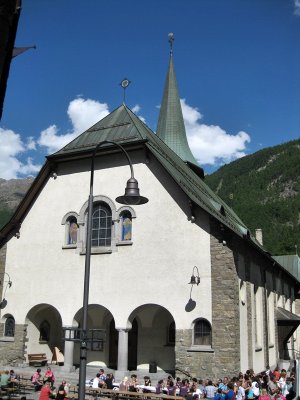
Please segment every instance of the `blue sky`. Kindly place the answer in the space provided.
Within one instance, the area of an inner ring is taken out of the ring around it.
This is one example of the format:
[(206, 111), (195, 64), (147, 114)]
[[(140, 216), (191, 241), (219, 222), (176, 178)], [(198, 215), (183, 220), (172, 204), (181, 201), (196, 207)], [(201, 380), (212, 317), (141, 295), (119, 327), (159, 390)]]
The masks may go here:
[(8, 179), (36, 174), (44, 162), (46, 155), (57, 150), (122, 103), (123, 95), (119, 82), (125, 77), (131, 80), (126, 96), (126, 102), (155, 132), (169, 58), (168, 32), (174, 32), (174, 62), (190, 147), (207, 173), (234, 159), (261, 149), (295, 139), (300, 138), (300, 0), (154, 0), (150, 1), (132, 0), (23, 0), (16, 46), (36, 45), (37, 49), (28, 51), (12, 61), (2, 119), (0, 123), (0, 178)]

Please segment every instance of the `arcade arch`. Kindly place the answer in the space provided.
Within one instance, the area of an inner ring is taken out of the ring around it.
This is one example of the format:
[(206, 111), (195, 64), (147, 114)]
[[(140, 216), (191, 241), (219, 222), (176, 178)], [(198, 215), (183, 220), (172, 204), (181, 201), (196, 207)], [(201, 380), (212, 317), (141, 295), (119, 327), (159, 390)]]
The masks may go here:
[(27, 341), (26, 342), (25, 355), (33, 353), (45, 353), (48, 359), (51, 360), (54, 348), (62, 349), (64, 348), (62, 324), (62, 320), (60, 314), (56, 308), (51, 305), (43, 303), (45, 304), (39, 304), (33, 307), (27, 314), (25, 321), (27, 325), (26, 337)]

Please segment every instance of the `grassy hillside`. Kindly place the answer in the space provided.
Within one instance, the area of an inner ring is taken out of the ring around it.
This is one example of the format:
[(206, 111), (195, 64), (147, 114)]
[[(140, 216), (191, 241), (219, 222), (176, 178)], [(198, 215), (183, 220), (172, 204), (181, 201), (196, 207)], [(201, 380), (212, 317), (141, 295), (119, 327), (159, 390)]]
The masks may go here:
[(295, 244), (300, 250), (300, 139), (277, 146), (265, 149), (251, 155), (242, 158), (224, 166), (214, 173), (206, 177), (205, 181), (239, 216), (254, 234), (255, 228), (262, 228), (264, 245), (269, 252), (274, 255), (287, 254), (295, 254)]

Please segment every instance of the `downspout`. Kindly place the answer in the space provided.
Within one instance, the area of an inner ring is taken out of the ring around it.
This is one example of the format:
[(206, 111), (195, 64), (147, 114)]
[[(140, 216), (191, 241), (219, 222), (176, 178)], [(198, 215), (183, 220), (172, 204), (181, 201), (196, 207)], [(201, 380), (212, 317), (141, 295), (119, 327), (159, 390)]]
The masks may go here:
[(265, 339), (266, 351), (265, 350), (266, 367), (269, 366), (269, 333), (268, 314), (268, 299), (267, 280), (267, 268), (265, 268), (263, 273), (264, 279), (264, 315), (265, 319), (264, 323), (266, 331)]

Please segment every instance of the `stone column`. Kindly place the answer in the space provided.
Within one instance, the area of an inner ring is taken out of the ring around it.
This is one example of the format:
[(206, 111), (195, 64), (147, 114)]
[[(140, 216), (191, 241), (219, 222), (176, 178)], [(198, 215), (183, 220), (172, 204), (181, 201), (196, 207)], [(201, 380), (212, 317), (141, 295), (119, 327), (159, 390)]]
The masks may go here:
[(117, 369), (120, 371), (127, 371), (128, 369), (128, 329), (118, 329), (119, 334), (118, 337), (118, 362)]
[[(69, 340), (65, 340), (64, 347), (64, 363), (63, 370), (70, 372), (75, 370), (75, 368), (73, 365), (74, 342), (75, 341)], [(65, 333), (65, 339), (74, 339), (74, 331), (70, 331), (66, 330)]]

